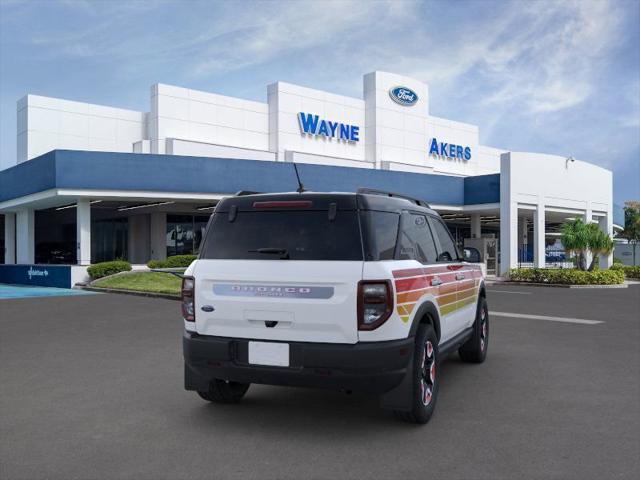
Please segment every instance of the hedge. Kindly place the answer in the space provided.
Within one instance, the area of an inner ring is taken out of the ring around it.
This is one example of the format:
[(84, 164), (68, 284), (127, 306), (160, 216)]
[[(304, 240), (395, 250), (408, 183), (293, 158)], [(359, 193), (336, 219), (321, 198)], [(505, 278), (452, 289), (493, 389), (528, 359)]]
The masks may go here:
[(169, 256), (165, 261), (159, 260), (150, 260), (147, 264), (148, 267), (152, 269), (165, 268), (176, 268), (187, 267), (198, 257), (195, 255), (176, 255), (174, 256)]
[(615, 270), (622, 271), (627, 278), (640, 279), (640, 266), (629, 266), (618, 263), (615, 263), (610, 269)]
[(129, 262), (121, 260), (117, 260), (115, 261), (110, 261), (98, 263), (91, 266), (87, 268), (87, 272), (92, 279), (96, 279), (122, 272), (131, 270), (131, 265)]
[(603, 285), (622, 284), (624, 281), (624, 273), (619, 269), (600, 270), (588, 272), (575, 269), (512, 269), (509, 274), (510, 281), (553, 284), (574, 285)]

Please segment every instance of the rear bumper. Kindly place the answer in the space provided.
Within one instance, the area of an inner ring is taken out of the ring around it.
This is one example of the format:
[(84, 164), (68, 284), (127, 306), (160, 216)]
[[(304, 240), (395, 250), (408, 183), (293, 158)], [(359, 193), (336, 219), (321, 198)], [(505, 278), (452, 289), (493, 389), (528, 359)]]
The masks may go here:
[(185, 367), (185, 389), (190, 390), (207, 390), (211, 379), (221, 379), (239, 382), (278, 385), (319, 387), (377, 393), (384, 393), (394, 388), (403, 380), (413, 354), (414, 338), (380, 342), (360, 343), (351, 345), (341, 344), (290, 342), (290, 367), (276, 367), (252, 365), (248, 363), (248, 339), (241, 339), (200, 335), (184, 331), (183, 344)]

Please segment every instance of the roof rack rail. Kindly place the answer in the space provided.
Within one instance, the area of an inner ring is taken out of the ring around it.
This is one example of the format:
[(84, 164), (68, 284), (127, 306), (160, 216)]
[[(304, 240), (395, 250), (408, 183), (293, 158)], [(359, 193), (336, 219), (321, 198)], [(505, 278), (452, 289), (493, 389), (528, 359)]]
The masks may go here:
[(239, 190), (241, 191), (236, 192), (234, 196), (242, 196), (260, 194), (264, 192), (249, 191), (243, 190)]
[(358, 188), (356, 193), (361, 194), (365, 194), (385, 196), (395, 198), (399, 198), (407, 200), (412, 202), (422, 207), (431, 208), (429, 204), (422, 200), (417, 199), (409, 196), (397, 193), (380, 190), (369, 188)]

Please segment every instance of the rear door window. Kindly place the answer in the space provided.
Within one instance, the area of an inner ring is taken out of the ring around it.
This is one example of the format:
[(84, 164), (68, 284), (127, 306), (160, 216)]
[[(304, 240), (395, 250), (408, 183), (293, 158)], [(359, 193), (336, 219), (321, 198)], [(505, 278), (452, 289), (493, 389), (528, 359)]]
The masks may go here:
[(422, 263), (426, 264), (435, 262), (437, 256), (435, 244), (425, 215), (412, 213), (404, 213), (402, 217), (402, 225), (399, 242), (399, 260), (414, 259)]
[(233, 221), (229, 221), (229, 215), (223, 212), (217, 213), (213, 216), (201, 255), (202, 259), (271, 260), (289, 259), (294, 260), (363, 260), (362, 243), (357, 213), (353, 211), (338, 211), (333, 220), (329, 220), (328, 211), (294, 210), (282, 211), (239, 211)]
[(452, 237), (448, 229), (440, 219), (430, 216), (428, 219), (430, 225), (438, 244), (438, 253), (437, 262), (444, 262), (459, 261), (459, 255)]
[(397, 241), (399, 220), (400, 216), (398, 213), (375, 211), (364, 211), (360, 213), (362, 222), (365, 258), (368, 261), (393, 260)]

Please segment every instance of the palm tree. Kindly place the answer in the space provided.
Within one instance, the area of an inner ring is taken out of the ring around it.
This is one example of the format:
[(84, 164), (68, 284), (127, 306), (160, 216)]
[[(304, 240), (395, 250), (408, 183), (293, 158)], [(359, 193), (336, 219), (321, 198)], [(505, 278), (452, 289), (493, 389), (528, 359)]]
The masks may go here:
[[(588, 224), (580, 219), (575, 219), (565, 223), (562, 227), (561, 234), (561, 241), (568, 254), (574, 254), (576, 257), (576, 267), (580, 270), (585, 270), (592, 271), (597, 263), (599, 255), (608, 255), (613, 249), (613, 241), (606, 232), (602, 231), (597, 224)], [(586, 261), (588, 252), (592, 253), (592, 260), (587, 269)]]
[(589, 248), (594, 256), (588, 269), (591, 272), (595, 267), (600, 255), (608, 255), (613, 250), (614, 244), (612, 239), (595, 224), (588, 224), (587, 228), (589, 235)]
[(561, 231), (561, 241), (565, 249), (568, 254), (574, 254), (576, 257), (576, 267), (580, 270), (586, 270), (586, 252), (589, 247), (589, 233), (587, 229), (587, 225), (580, 219), (574, 219), (563, 224)]

